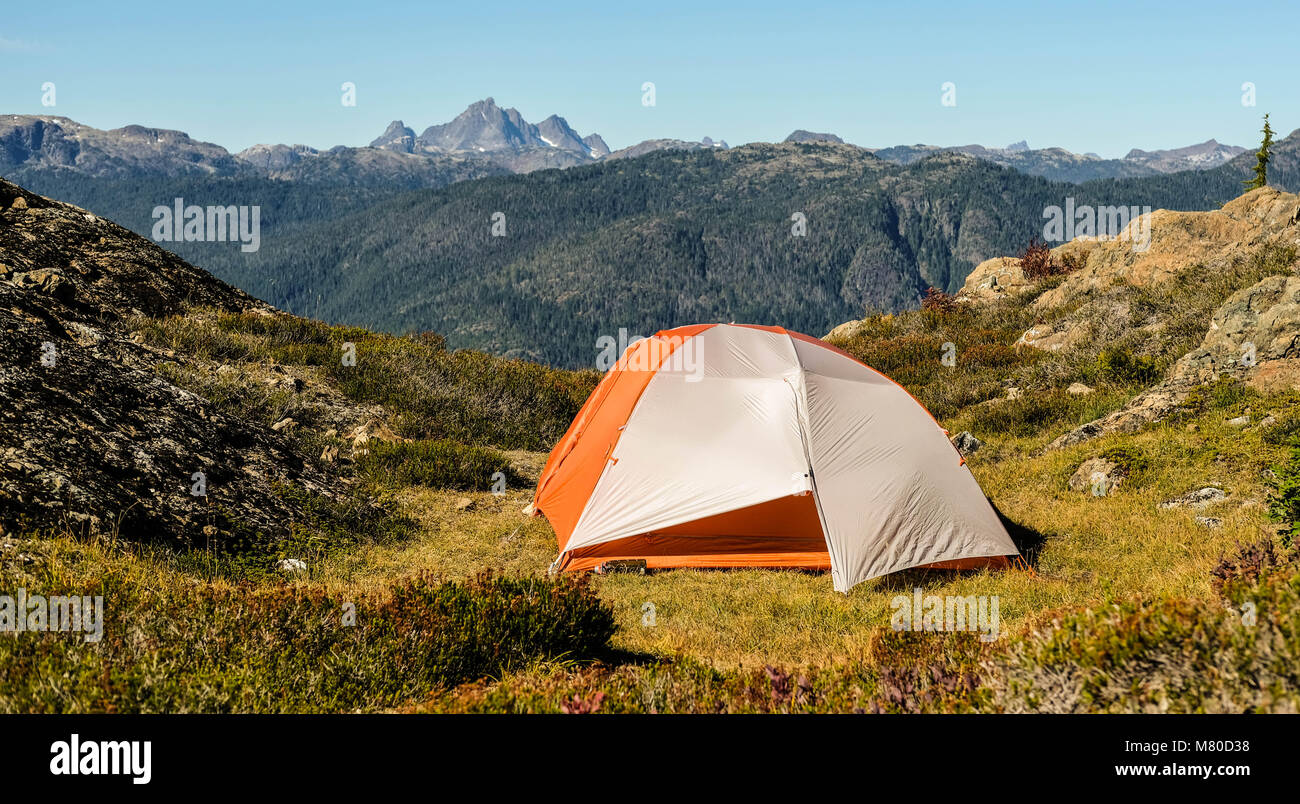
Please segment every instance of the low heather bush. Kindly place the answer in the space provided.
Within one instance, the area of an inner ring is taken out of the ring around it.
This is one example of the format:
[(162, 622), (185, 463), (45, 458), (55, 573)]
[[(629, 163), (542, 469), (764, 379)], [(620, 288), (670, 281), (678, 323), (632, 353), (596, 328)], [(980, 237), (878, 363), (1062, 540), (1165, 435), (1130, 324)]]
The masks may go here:
[(1231, 607), (1185, 600), (1129, 601), (1060, 617), (1047, 627), (1012, 645), (1007, 654), (999, 658), (988, 677), (994, 688), (994, 708), (1004, 712), (1296, 712), (1300, 706), (1300, 576), (1275, 572), (1257, 585), (1230, 586)]
[(415, 577), (380, 593), (350, 599), (309, 585), (153, 587), (112, 577), (79, 590), (28, 588), (28, 593), (104, 595), (103, 640), (87, 643), (79, 633), (24, 633), (0, 637), (0, 712), (286, 712), (384, 710), (449, 686), (551, 659), (585, 659), (606, 653), (615, 627), (612, 611), (582, 581), (500, 577), (486, 574), (465, 582), (440, 582), (428, 577)]
[(1284, 568), (1294, 568), (1300, 558), (1294, 550), (1279, 550), (1272, 539), (1267, 537), (1247, 544), (1238, 543), (1233, 553), (1223, 555), (1211, 573), (1213, 587), (1218, 594), (1228, 597), (1242, 588), (1256, 584), (1266, 575)]

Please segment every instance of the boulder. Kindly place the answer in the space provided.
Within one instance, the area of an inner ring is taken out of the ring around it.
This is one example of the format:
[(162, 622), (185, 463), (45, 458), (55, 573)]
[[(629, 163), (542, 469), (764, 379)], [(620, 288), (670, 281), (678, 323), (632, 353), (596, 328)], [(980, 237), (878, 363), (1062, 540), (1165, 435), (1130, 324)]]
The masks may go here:
[(984, 443), (968, 431), (962, 431), (952, 438), (952, 442), (957, 449), (964, 455), (968, 455), (977, 451)]
[(1009, 292), (1031, 288), (1033, 283), (1025, 277), (1018, 258), (1006, 257), (997, 257), (985, 261), (976, 266), (966, 279), (960, 295), (973, 300), (995, 298)]
[(1113, 494), (1123, 484), (1124, 478), (1120, 465), (1104, 458), (1096, 457), (1084, 461), (1076, 470), (1068, 481), (1069, 489), (1076, 492), (1092, 493), (1097, 496), (1107, 496)]
[(1227, 495), (1223, 490), (1216, 487), (1204, 487), (1189, 492), (1177, 498), (1163, 502), (1157, 506), (1161, 509), (1167, 509), (1183, 507), (1202, 510), (1215, 503), (1226, 499)]
[(1084, 321), (1054, 326), (1036, 325), (1025, 331), (1013, 345), (1018, 348), (1024, 346), (1051, 352), (1073, 347), (1091, 339), (1091, 325)]
[(308, 566), (303, 560), (294, 558), (286, 558), (277, 562), (276, 566), (276, 570), (290, 574), (305, 574), (308, 570)]
[(865, 320), (853, 320), (841, 324), (833, 328), (822, 340), (830, 342), (846, 340), (851, 338), (858, 333), (865, 324)]

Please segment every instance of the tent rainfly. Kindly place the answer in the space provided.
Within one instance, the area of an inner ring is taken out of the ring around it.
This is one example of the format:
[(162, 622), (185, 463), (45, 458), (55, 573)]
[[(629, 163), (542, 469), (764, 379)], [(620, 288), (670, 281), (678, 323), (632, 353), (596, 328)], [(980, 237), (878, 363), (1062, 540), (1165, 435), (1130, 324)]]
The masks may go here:
[(815, 338), (776, 327), (712, 324), (670, 329), (631, 344), (597, 386), (549, 457), (534, 497), (534, 513), (547, 516), (558, 537), (557, 569), (589, 570), (611, 560), (644, 559), (648, 567), (782, 567), (830, 569), (835, 590), (844, 592), (866, 580), (914, 566), (959, 569), (1006, 565), (1018, 551), (962, 458), (934, 417), (901, 386), (846, 353)]

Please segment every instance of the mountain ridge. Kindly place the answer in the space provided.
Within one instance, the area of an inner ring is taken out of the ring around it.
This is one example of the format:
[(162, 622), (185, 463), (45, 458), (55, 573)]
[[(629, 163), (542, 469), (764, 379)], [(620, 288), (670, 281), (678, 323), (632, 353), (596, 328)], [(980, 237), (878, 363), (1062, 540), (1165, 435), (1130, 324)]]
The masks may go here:
[[(433, 186), (450, 174), (473, 178), (502, 169), (518, 173), (638, 156), (660, 149), (691, 150), (728, 145), (705, 136), (700, 141), (654, 138), (613, 150), (598, 133), (581, 136), (558, 114), (532, 125), (514, 108), (503, 109), (490, 97), (471, 104), (451, 122), (429, 126), (419, 135), (399, 118), (365, 146), (339, 146), (323, 149), (300, 145), (262, 143), (233, 154), (217, 144), (193, 140), (186, 132), (132, 125), (106, 130), (96, 129), (65, 117), (48, 115), (0, 115), (0, 174), (23, 180), (36, 171), (69, 171), (121, 178), (139, 174), (232, 176), (265, 175), (291, 180), (303, 173), (320, 179), (333, 168), (362, 184), (370, 180), (333, 166), (342, 160), (352, 167), (373, 164), (384, 175), (404, 174), (403, 184)], [(905, 165), (938, 153), (961, 152), (1033, 175), (1076, 183), (1099, 178), (1127, 178), (1218, 167), (1247, 150), (1212, 140), (1188, 146), (1151, 151), (1134, 148), (1122, 159), (1104, 159), (1059, 148), (1031, 149), (1022, 141), (1007, 147), (904, 145), (865, 149), (883, 159)], [(795, 130), (786, 142), (844, 142), (834, 134)], [(366, 154), (372, 149), (422, 158), (396, 161)], [(320, 162), (312, 167), (294, 167), (311, 158)], [(464, 164), (476, 161), (486, 163), (475, 169)]]

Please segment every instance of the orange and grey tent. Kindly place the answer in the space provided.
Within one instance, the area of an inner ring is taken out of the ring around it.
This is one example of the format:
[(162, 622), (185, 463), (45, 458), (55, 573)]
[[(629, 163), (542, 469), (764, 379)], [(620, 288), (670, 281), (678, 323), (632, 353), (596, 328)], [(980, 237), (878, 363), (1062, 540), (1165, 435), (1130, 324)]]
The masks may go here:
[(910, 567), (969, 568), (1004, 565), (1017, 550), (962, 458), (934, 417), (900, 385), (840, 350), (815, 338), (774, 327), (710, 324), (667, 330), (631, 344), (599, 383), (549, 457), (534, 497), (534, 511), (547, 516), (558, 537), (557, 569), (583, 571), (613, 560), (644, 559), (648, 567), (788, 567), (830, 570), (835, 590), (844, 591), (863, 581)]

